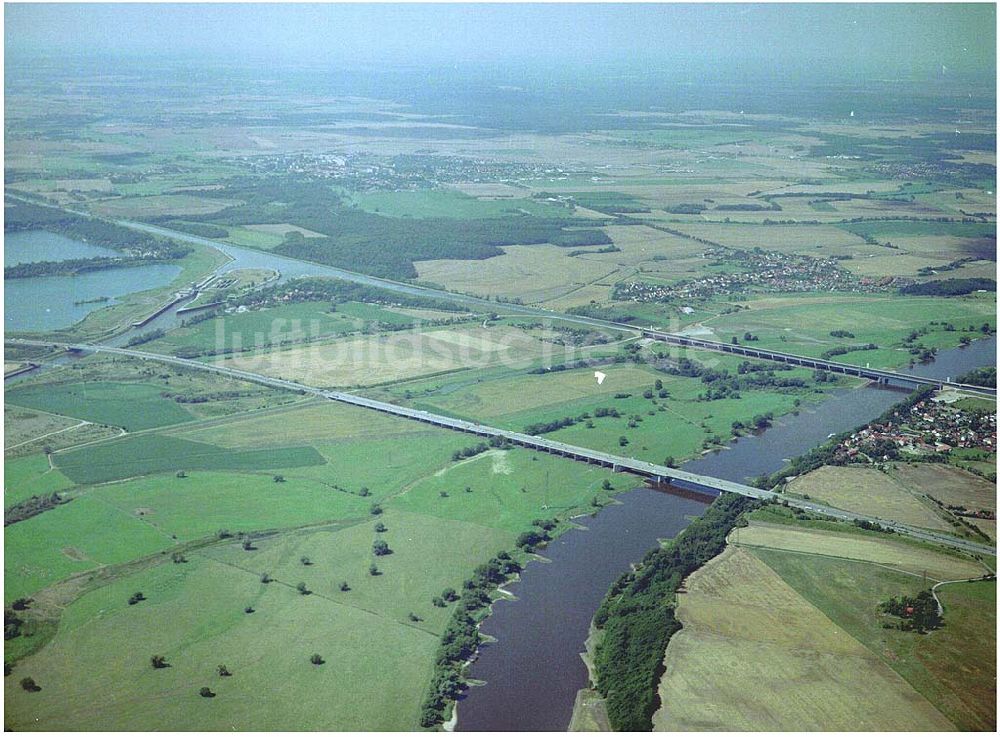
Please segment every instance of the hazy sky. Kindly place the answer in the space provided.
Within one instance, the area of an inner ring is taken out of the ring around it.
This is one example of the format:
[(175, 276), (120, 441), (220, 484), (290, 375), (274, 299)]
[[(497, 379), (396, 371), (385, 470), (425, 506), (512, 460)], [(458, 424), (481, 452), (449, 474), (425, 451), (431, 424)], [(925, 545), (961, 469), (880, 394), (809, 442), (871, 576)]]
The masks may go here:
[(216, 4), (4, 4), (8, 64), (27, 52), (109, 52), (119, 55), (220, 55), (232, 58), (342, 63), (483, 65), (519, 63), (609, 63), (635, 61), (664, 65), (679, 74), (708, 66), (747, 65), (773, 72), (814, 72), (917, 77), (975, 73), (995, 75), (995, 6), (991, 3), (974, 4), (690, 5), (561, 4), (553, 5), (366, 5)]

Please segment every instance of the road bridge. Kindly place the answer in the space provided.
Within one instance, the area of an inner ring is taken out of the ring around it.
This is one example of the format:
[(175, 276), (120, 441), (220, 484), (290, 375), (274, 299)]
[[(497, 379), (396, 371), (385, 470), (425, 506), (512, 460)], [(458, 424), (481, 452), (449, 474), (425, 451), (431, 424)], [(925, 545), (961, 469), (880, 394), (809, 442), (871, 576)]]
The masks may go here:
[(130, 349), (91, 344), (72, 344), (13, 339), (7, 339), (10, 344), (56, 347), (79, 353), (101, 352), (160, 362), (196, 370), (207, 371), (301, 394), (308, 394), (428, 424), (485, 438), (495, 438), (518, 446), (604, 467), (614, 472), (629, 473), (649, 480), (658, 485), (675, 483), (716, 493), (727, 492), (762, 500), (778, 500), (801, 509), (847, 521), (861, 520), (877, 524), (908, 536), (949, 545), (967, 552), (995, 556), (995, 548), (954, 537), (924, 530), (877, 517), (858, 514), (779, 494), (740, 483), (573, 445), (538, 436), (513, 431), (389, 403), (346, 392), (318, 388), (296, 382), (213, 364)]

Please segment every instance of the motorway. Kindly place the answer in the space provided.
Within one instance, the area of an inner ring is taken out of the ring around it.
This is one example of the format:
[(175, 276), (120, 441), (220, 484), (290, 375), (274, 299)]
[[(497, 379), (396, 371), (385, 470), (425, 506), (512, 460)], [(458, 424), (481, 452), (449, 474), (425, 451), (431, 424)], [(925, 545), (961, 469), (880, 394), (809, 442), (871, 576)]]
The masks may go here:
[(57, 346), (80, 353), (102, 352), (155, 361), (223, 375), (302, 394), (308, 394), (445, 428), (488, 438), (502, 439), (516, 445), (606, 467), (616, 472), (626, 472), (660, 483), (680, 482), (697, 488), (734, 493), (757, 499), (786, 501), (790, 506), (847, 521), (859, 520), (874, 523), (914, 538), (948, 545), (969, 553), (995, 556), (995, 548), (970, 541), (921, 529), (873, 516), (857, 514), (739, 483), (567, 444), (541, 437), (489, 426), (384, 402), (349, 393), (322, 389), (299, 383), (199, 361), (110, 346), (7, 339), (12, 345)]
[[(925, 385), (940, 389), (947, 387), (996, 398), (996, 389), (918, 376), (893, 371), (866, 368), (834, 361), (742, 345), (737, 345), (621, 323), (509, 303), (496, 303), (485, 299), (355, 272), (327, 265), (261, 252), (277, 262), (276, 269), (284, 261), (310, 265), (326, 276), (411, 295), (428, 297), (466, 304), (492, 312), (496, 310), (573, 323), (608, 330), (626, 331), (673, 345), (726, 354), (739, 355), (828, 371), (834, 373), (865, 378), (882, 383), (910, 389)], [(247, 250), (218, 241), (150, 224), (127, 220), (113, 220), (117, 225), (163, 237), (213, 248), (226, 254), (227, 250)], [(58, 208), (79, 216), (98, 219), (87, 213), (66, 208)], [(13, 198), (30, 202), (14, 195)]]

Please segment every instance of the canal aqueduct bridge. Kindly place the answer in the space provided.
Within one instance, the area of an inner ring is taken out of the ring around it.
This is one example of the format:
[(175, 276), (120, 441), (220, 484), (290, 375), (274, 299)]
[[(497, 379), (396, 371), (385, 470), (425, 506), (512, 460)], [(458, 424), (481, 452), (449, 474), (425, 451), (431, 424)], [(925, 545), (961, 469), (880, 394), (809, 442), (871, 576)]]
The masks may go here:
[(954, 537), (928, 531), (872, 516), (857, 514), (735, 482), (568, 444), (542, 437), (494, 427), (376, 400), (350, 393), (323, 389), (295, 382), (231, 368), (182, 358), (102, 345), (61, 343), (8, 339), (11, 344), (57, 347), (80, 353), (103, 352), (165, 363), (202, 371), (208, 371), (268, 386), (320, 397), (448, 429), (501, 440), (516, 445), (604, 467), (616, 472), (626, 472), (645, 478), (658, 485), (674, 483), (715, 493), (728, 492), (763, 500), (778, 499), (798, 508), (844, 520), (864, 520), (916, 538), (951, 545), (967, 552), (995, 555), (995, 548)]

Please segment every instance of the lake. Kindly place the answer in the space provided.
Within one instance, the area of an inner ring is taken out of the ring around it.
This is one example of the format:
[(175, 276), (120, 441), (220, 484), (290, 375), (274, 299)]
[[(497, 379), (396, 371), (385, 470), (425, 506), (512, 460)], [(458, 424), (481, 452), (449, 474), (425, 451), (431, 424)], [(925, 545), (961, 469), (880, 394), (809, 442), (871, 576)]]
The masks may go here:
[[(74, 276), (47, 276), (4, 280), (4, 326), (7, 331), (47, 331), (68, 328), (94, 311), (115, 303), (116, 299), (131, 293), (167, 285), (181, 273), (180, 265), (162, 263), (94, 271)], [(40, 261), (57, 261), (121, 254), (110, 249), (94, 246), (42, 230), (4, 234), (4, 266)], [(108, 302), (89, 302), (101, 297), (110, 297)]]

